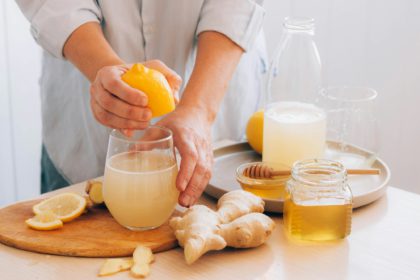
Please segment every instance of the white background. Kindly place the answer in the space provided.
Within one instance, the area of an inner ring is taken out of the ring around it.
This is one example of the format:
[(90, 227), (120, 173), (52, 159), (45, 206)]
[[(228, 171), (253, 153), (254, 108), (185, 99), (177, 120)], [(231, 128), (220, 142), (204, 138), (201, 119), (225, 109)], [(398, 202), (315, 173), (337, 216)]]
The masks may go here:
[[(267, 12), (265, 26), (268, 50), (271, 55), (281, 33), (281, 24), (284, 17), (289, 15), (314, 17), (316, 21), (316, 38), (324, 68), (324, 79), (328, 85), (353, 85), (374, 87), (379, 93), (378, 103), (379, 111), (381, 148), (380, 155), (390, 165), (392, 172), (391, 185), (420, 193), (420, 170), (418, 162), (420, 152), (420, 1), (413, 0), (265, 0)], [(29, 25), (12, 0), (2, 0), (0, 4), (0, 193), (0, 206), (18, 199), (31, 198), (39, 192), (39, 185), (41, 138), (40, 105), (38, 83), (41, 64), (40, 51), (29, 34)]]

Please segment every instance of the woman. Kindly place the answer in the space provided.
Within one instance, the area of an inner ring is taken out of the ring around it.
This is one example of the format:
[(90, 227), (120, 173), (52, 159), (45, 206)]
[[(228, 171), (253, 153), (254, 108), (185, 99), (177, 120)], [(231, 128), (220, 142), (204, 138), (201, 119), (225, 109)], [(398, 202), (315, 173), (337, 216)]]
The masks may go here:
[[(42, 76), (40, 80), (42, 104), (43, 134), (42, 177), (42, 192), (98, 176), (103, 172), (110, 128), (125, 129), (143, 129), (149, 124), (151, 116), (145, 95), (123, 83), (120, 77), (126, 64), (141, 62), (164, 73), (174, 91), (181, 89), (181, 98), (176, 110), (159, 120), (159, 124), (173, 130), (174, 142), (182, 158), (176, 184), (181, 193), (179, 203), (185, 207), (195, 203), (210, 179), (213, 160), (211, 141), (222, 138), (241, 139), (248, 116), (257, 109), (263, 68), (264, 46), (261, 30), (264, 13), (260, 1), (244, 0), (130, 0), (122, 1), (104, 0), (100, 1), (86, 0), (17, 0), (22, 11), (31, 23), (31, 31), (35, 39), (44, 49)], [(185, 83), (181, 86), (181, 79), (176, 72), (183, 76)]]

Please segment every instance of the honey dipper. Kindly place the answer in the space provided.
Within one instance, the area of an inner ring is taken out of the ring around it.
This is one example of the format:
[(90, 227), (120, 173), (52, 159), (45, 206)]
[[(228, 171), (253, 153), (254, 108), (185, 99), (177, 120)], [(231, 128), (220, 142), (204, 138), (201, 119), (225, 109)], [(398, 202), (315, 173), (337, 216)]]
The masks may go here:
[[(274, 176), (286, 176), (291, 175), (291, 170), (272, 170), (274, 169), (263, 164), (255, 164), (253, 165), (248, 167), (244, 169), (243, 174), (243, 175), (248, 177), (251, 178), (257, 178), (268, 179), (273, 177)], [(378, 175), (380, 174), (380, 170), (378, 169), (347, 169), (347, 174), (356, 175)]]

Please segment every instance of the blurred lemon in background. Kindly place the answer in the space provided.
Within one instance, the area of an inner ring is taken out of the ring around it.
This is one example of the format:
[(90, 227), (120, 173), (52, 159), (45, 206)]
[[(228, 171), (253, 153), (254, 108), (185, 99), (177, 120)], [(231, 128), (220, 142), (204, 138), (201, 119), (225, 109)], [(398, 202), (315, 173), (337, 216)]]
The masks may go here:
[(246, 131), (246, 136), (251, 147), (257, 152), (261, 154), (262, 153), (263, 143), (263, 134), (264, 114), (264, 110), (260, 110), (256, 112), (250, 117), (250, 118), (247, 124)]
[(172, 91), (164, 75), (156, 70), (148, 68), (137, 62), (132, 68), (122, 75), (122, 80), (132, 87), (144, 92), (148, 97), (148, 106), (152, 112), (152, 117), (158, 117), (167, 114), (175, 109), (175, 103)]

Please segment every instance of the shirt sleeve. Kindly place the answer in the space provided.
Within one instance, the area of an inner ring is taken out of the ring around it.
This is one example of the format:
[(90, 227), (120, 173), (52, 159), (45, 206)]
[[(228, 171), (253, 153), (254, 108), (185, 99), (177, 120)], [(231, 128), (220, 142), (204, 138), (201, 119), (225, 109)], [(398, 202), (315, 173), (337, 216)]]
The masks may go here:
[(102, 18), (100, 9), (95, 0), (15, 0), (24, 14), (31, 24), (31, 34), (39, 45), (54, 56), (59, 58), (63, 58), (63, 48), (66, 41), (73, 31), (85, 23), (90, 22), (100, 22)]
[(265, 12), (262, 6), (263, 0), (205, 0), (203, 4), (196, 33), (197, 37), (202, 31), (216, 31), (225, 35), (246, 51), (250, 49), (253, 45), (262, 26)]

